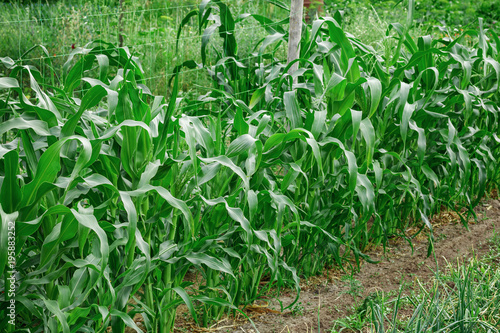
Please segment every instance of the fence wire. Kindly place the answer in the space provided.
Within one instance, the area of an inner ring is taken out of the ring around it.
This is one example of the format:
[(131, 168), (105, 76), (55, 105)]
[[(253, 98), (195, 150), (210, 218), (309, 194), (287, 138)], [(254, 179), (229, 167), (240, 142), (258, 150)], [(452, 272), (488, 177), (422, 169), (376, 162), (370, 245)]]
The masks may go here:
[[(163, 1), (117, 1), (101, 0), (72, 2), (61, 0), (49, 2), (41, 2), (24, 5), (12, 3), (0, 3), (0, 57), (9, 57), (15, 60), (20, 58), (28, 50), (35, 45), (44, 45), (49, 52), (54, 71), (62, 73), (62, 66), (74, 48), (83, 46), (92, 41), (101, 40), (119, 45), (120, 35), (123, 39), (123, 46), (127, 46), (133, 55), (139, 58), (145, 72), (146, 84), (156, 94), (168, 95), (168, 83), (175, 67), (189, 59), (201, 64), (201, 37), (199, 33), (197, 17), (193, 17), (183, 29), (177, 45), (176, 38), (179, 26), (186, 15), (199, 6), (198, 0)], [(250, 59), (256, 43), (267, 35), (264, 28), (256, 21), (249, 17), (237, 24), (235, 35), (238, 42), (240, 59)], [(258, 13), (276, 22), (286, 17), (286, 12), (264, 0), (224, 0), (236, 20), (242, 13)], [(206, 69), (197, 68), (183, 71), (180, 76), (180, 88), (187, 92), (193, 85), (210, 88), (210, 81)], [(40, 50), (36, 50), (23, 57), (23, 63), (43, 67), (45, 54)], [(222, 45), (217, 34), (213, 34), (211, 44), (212, 52)]]

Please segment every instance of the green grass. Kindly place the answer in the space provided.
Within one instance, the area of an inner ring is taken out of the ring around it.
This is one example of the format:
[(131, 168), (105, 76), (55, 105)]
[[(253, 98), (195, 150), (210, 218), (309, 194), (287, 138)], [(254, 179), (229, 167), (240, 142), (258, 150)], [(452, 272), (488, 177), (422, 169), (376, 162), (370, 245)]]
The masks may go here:
[[(4, 75), (0, 77), (0, 201), (1, 229), (16, 221), (16, 264), (19, 284), (16, 294), (18, 328), (52, 331), (123, 332), (126, 325), (140, 332), (132, 318), (139, 314), (148, 332), (171, 332), (175, 324), (175, 309), (184, 302), (195, 322), (206, 327), (226, 314), (234, 314), (272, 289), (296, 288), (296, 300), (282, 307), (292, 309), (299, 296), (299, 278), (317, 274), (328, 264), (357, 269), (361, 260), (372, 261), (363, 252), (368, 244), (386, 244), (390, 236), (402, 236), (409, 225), (433, 229), (427, 218), (443, 206), (458, 212), (465, 224), (484, 195), (500, 184), (500, 145), (498, 116), (499, 42), (495, 34), (483, 28), (463, 32), (453, 40), (423, 36), (412, 39), (412, 10), (405, 24), (389, 24), (386, 39), (396, 46), (376, 49), (345, 33), (340, 15), (314, 22), (302, 35), (300, 65), (296, 85), (280, 55), (288, 39), (286, 22), (251, 16), (238, 18), (224, 2), (212, 0), (193, 10), (180, 33), (199, 33), (199, 48), (191, 59), (176, 60), (168, 97), (153, 94), (144, 70), (138, 53), (100, 40), (75, 49), (59, 73), (48, 50), (41, 47), (35, 51), (46, 54), (38, 68), (8, 57), (0, 58)], [(202, 96), (196, 90), (183, 94), (181, 77), (196, 67), (211, 80)], [(235, 33), (247, 22), (257, 22), (267, 36), (253, 44), (251, 56), (245, 53), (246, 38)], [(0, 244), (0, 287), (5, 289), (7, 234), (3, 232)], [(184, 277), (195, 270), (202, 280), (197, 286)], [(13, 331), (4, 312), (0, 312), (0, 327)], [(478, 40), (471, 47), (468, 35)], [(431, 231), (429, 253), (433, 245)]]
[[(487, 26), (493, 29), (500, 18), (500, 7), (495, 0), (456, 0), (446, 1), (423, 0), (415, 2), (415, 19), (417, 24), (426, 28), (433, 25), (446, 26), (454, 28), (458, 28), (477, 27), (477, 17), (483, 17)], [(355, 17), (361, 12), (372, 9), (376, 10), (379, 16), (386, 18), (390, 22), (398, 22), (402, 20), (402, 14), (408, 6), (408, 1), (382, 0), (324, 0), (326, 9), (331, 11), (340, 10), (345, 11), (346, 15)]]
[[(0, 3), (0, 21), (2, 25), (0, 39), (2, 46), (1, 56), (8, 56), (14, 59), (23, 58), (24, 63), (42, 67), (43, 52), (36, 50), (28, 55), (23, 56), (32, 47), (40, 44), (45, 46), (52, 58), (52, 64), (57, 75), (61, 75), (63, 65), (73, 46), (82, 47), (89, 42), (99, 39), (118, 45), (120, 25), (125, 45), (129, 47), (132, 53), (140, 58), (145, 72), (146, 83), (154, 93), (166, 96), (170, 93), (168, 83), (176, 66), (191, 58), (201, 62), (199, 51), (200, 42), (196, 35), (196, 24), (188, 24), (179, 43), (179, 49), (175, 47), (177, 30), (184, 16), (199, 3), (193, 0), (184, 0), (173, 3), (158, 1), (124, 1), (120, 11), (119, 1), (96, 0), (92, 1), (42, 1), (6, 2)], [(386, 31), (391, 22), (404, 22), (406, 17), (405, 5), (381, 1), (372, 4), (366, 3), (352, 3), (348, 1), (331, 3), (326, 0), (326, 8), (332, 15), (337, 8), (345, 11), (345, 30), (364, 43), (388, 52), (395, 46), (393, 39), (384, 37)], [(286, 11), (271, 5), (264, 0), (247, 1), (239, 0), (226, 0), (236, 18), (243, 13), (257, 13), (276, 21), (286, 18)], [(255, 43), (266, 36), (265, 29), (261, 28), (254, 20), (248, 19), (241, 22), (235, 34), (239, 41), (239, 54), (246, 59), (251, 57)], [(183, 72), (180, 78), (182, 92), (187, 93), (194, 90), (196, 94), (205, 93), (210, 85), (210, 78), (206, 72), (195, 69)], [(424, 35), (423, 31), (432, 30), (428, 24), (419, 26), (419, 31), (412, 30), (412, 36)], [(209, 47), (209, 58), (214, 59), (216, 51)], [(451, 24), (451, 31), (462, 28), (460, 24)], [(416, 20), (422, 20), (423, 12), (418, 10)], [(280, 59), (286, 59), (283, 48), (279, 55)], [(443, 32), (433, 30), (431, 34), (438, 34)]]
[[(198, 5), (198, 1), (186, 0), (173, 2), (151, 1), (124, 1), (121, 9), (118, 1), (79, 1), (36, 1), (24, 3), (10, 2), (0, 2), (0, 11), (1, 32), (0, 39), (0, 57), (8, 56), (14, 59), (23, 58), (24, 63), (42, 67), (44, 54), (37, 50), (25, 55), (34, 45), (44, 45), (52, 59), (53, 69), (59, 77), (62, 73), (62, 66), (75, 47), (82, 47), (95, 40), (102, 40), (119, 45), (119, 35), (123, 35), (123, 42), (135, 56), (140, 57), (145, 73), (146, 83), (154, 93), (166, 96), (169, 92), (168, 82), (172, 77), (174, 68), (186, 60), (193, 59), (200, 61), (199, 56), (200, 42), (192, 23), (185, 29), (176, 47), (176, 38), (177, 30), (184, 16)], [(228, 3), (236, 15), (248, 12), (260, 12), (273, 18), (283, 17), (286, 13), (268, 4), (263, 0), (253, 1), (229, 0)], [(246, 19), (235, 33), (241, 43), (241, 53), (248, 56), (252, 52), (251, 48), (258, 39), (265, 37), (265, 31), (254, 22)], [(210, 86), (210, 79), (205, 73), (198, 70), (192, 70), (181, 75), (180, 79), (182, 91), (197, 90), (197, 86), (204, 87)], [(210, 49), (210, 56), (214, 52)]]

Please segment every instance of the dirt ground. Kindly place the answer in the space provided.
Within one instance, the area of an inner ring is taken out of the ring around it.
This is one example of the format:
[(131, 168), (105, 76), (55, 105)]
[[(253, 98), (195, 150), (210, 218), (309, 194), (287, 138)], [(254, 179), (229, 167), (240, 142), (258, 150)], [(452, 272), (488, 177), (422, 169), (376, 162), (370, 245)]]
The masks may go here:
[[(482, 256), (489, 251), (488, 240), (492, 238), (495, 231), (500, 232), (500, 199), (483, 202), (476, 210), (478, 222), (469, 222), (469, 232), (465, 229), (454, 212), (443, 212), (432, 219), (435, 237), (435, 256), (427, 257), (428, 239), (425, 235), (417, 236), (413, 242), (413, 255), (407, 242), (400, 240), (393, 242), (384, 255), (382, 248), (374, 249), (368, 254), (373, 258), (381, 261), (377, 264), (363, 263), (360, 271), (351, 278), (341, 278), (339, 272), (330, 271), (327, 277), (316, 277), (303, 282), (300, 298), (293, 311), (278, 312), (278, 302), (273, 301), (262, 306), (255, 306), (252, 311), (247, 312), (254, 322), (259, 332), (263, 333), (318, 332), (318, 317), (321, 332), (330, 332), (334, 320), (351, 314), (353, 306), (375, 291), (396, 292), (400, 289), (402, 281), (411, 282), (417, 278), (424, 283), (431, 281), (435, 274), (437, 261), (439, 269), (444, 269), (449, 264), (456, 264), (457, 260), (464, 260), (473, 256)], [(203, 329), (206, 331), (256, 333), (255, 329), (250, 323), (242, 324), (244, 322), (231, 319), (224, 319), (210, 329)], [(291, 292), (279, 298), (284, 305), (291, 304), (295, 295)], [(181, 331), (190, 331), (185, 327), (180, 326)]]

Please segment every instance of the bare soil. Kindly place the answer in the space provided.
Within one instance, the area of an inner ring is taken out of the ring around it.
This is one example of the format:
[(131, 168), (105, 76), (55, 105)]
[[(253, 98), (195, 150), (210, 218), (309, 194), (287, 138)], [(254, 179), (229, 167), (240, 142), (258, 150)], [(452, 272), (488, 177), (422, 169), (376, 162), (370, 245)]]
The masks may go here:
[[(400, 288), (402, 283), (408, 283), (418, 278), (422, 283), (430, 282), (434, 278), (437, 267), (441, 270), (451, 263), (456, 263), (457, 260), (466, 260), (474, 256), (483, 257), (489, 250), (488, 240), (493, 237), (495, 231), (500, 232), (500, 199), (486, 201), (476, 209), (478, 218), (477, 222), (469, 222), (468, 230), (462, 225), (456, 213), (445, 211), (432, 219), (435, 238), (434, 247), (436, 256), (427, 257), (428, 239), (424, 234), (417, 236), (413, 241), (413, 253), (408, 243), (401, 239), (391, 242), (385, 253), (381, 247), (372, 250), (369, 254), (374, 259), (381, 261), (377, 264), (363, 263), (360, 272), (356, 273), (350, 278), (342, 278), (339, 271), (330, 271), (322, 277), (315, 277), (303, 282), (300, 298), (292, 311), (279, 312), (279, 303), (275, 301), (257, 304), (246, 312), (252, 319), (260, 333), (318, 332), (318, 323), (322, 332), (330, 332), (334, 320), (345, 317), (352, 313), (354, 305), (358, 304), (373, 292), (396, 293)], [(240, 332), (247, 333), (256, 331), (248, 321), (244, 325), (242, 319), (226, 318), (209, 329), (193, 329), (197, 331)], [(280, 300), (285, 306), (291, 303), (295, 296), (292, 291), (281, 295)], [(187, 326), (181, 325), (177, 331), (191, 331)]]

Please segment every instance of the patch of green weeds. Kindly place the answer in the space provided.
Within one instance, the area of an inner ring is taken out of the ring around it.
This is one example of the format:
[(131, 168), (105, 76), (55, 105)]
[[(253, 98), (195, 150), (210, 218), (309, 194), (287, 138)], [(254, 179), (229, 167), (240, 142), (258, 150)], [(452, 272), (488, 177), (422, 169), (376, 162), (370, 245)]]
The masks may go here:
[(346, 291), (341, 292), (352, 296), (355, 300), (360, 297), (364, 290), (364, 288), (361, 282), (353, 277), (352, 275), (346, 275), (341, 278), (341, 280), (348, 283), (348, 288), (350, 288)]
[(302, 304), (302, 302), (298, 302), (297, 304), (292, 307), (291, 312), (292, 316), (297, 317), (295, 316), (300, 316), (304, 315), (305, 308), (304, 307)]

